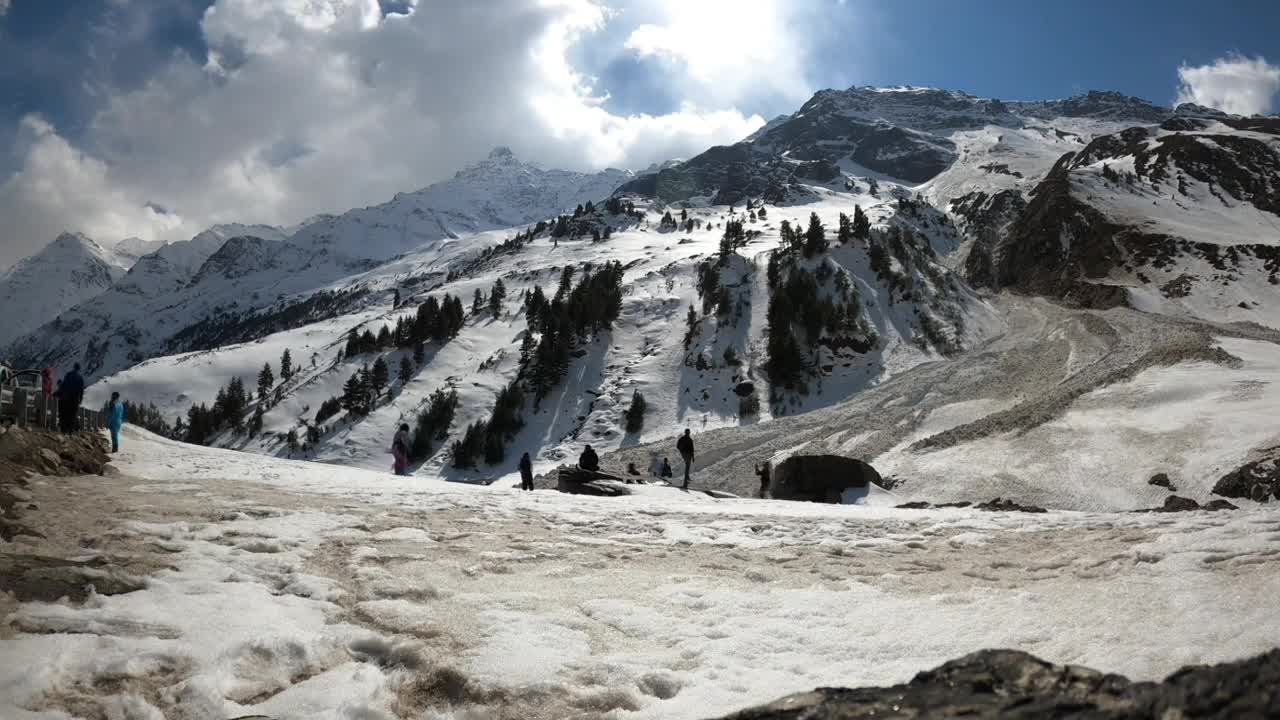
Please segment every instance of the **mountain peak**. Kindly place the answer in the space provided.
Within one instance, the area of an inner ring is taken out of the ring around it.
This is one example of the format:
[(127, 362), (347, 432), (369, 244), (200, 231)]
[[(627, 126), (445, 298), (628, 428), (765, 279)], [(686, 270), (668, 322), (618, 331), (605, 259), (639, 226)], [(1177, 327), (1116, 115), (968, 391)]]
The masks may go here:
[(511, 161), (513, 162), (517, 160), (512, 150), (506, 146), (498, 146), (493, 148), (488, 155), (488, 160), (505, 161)]

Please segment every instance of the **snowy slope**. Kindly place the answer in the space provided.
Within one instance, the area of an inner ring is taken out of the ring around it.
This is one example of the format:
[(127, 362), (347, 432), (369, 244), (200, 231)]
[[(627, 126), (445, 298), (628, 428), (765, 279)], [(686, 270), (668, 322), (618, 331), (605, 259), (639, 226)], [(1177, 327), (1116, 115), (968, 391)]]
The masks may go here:
[[(308, 299), (338, 283), (351, 290), (358, 283), (345, 281), (410, 250), (441, 247), (466, 234), (541, 220), (589, 200), (601, 200), (632, 175), (622, 170), (608, 170), (593, 174), (543, 169), (516, 160), (507, 149), (498, 148), (489, 158), (447, 180), (415, 193), (402, 194), (387, 203), (334, 216), (319, 216), (290, 231), (268, 226), (219, 225), (185, 243), (170, 244), (140, 260), (135, 270), (108, 294), (73, 309), (14, 347), (14, 354), (29, 363), (64, 366), (79, 361), (93, 377), (122, 370), (150, 357), (227, 342), (218, 329), (296, 310)], [(358, 299), (348, 298), (348, 306), (324, 310), (329, 315), (359, 309)]]
[[(452, 386), (462, 401), (450, 438), (491, 411), (495, 394), (514, 377), (526, 324), (520, 298), (536, 284), (550, 297), (564, 264), (619, 262), (625, 267), (623, 312), (613, 331), (582, 347), (584, 355), (573, 362), (566, 381), (543, 402), (538, 413), (527, 407), (525, 427), (507, 451), (510, 458), (529, 450), (541, 469), (575, 457), (587, 442), (606, 450), (676, 434), (683, 426), (707, 428), (747, 425), (834, 404), (907, 368), (979, 342), (1001, 330), (993, 311), (935, 258), (926, 261), (922, 245), (915, 266), (902, 269), (917, 296), (909, 298), (872, 270), (865, 245), (835, 246), (825, 260), (834, 272), (847, 274), (861, 301), (862, 316), (878, 337), (875, 347), (865, 354), (843, 347), (820, 348), (806, 394), (788, 394), (771, 406), (763, 369), (765, 317), (769, 295), (764, 269), (784, 218), (801, 228), (812, 211), (828, 226), (834, 246), (838, 215), (862, 204), (876, 227), (894, 224), (914, 228), (921, 242), (942, 254), (958, 245), (954, 231), (935, 214), (899, 212), (897, 200), (811, 187), (815, 201), (807, 205), (772, 209), (767, 220), (746, 224), (759, 233), (724, 270), (722, 282), (741, 298), (742, 314), (703, 316), (688, 348), (683, 345), (685, 315), (691, 305), (702, 307), (696, 288), (697, 264), (716, 255), (724, 227), (665, 233), (648, 222), (616, 231), (608, 241), (538, 239), (511, 254), (476, 264), (476, 253), (511, 237), (510, 231), (483, 233), (441, 245), (429, 244), (379, 268), (336, 283), (334, 288), (361, 287), (369, 291), (368, 302), (357, 312), (242, 344), (152, 360), (102, 380), (90, 392), (91, 402), (115, 389), (127, 396), (155, 402), (171, 417), (183, 414), (192, 403), (211, 403), (218, 388), (237, 375), (251, 385), (264, 362), (276, 368), (286, 347), (304, 370), (283, 387), (281, 402), (266, 413), (264, 438), (224, 437), (218, 442), (257, 452), (286, 454), (280, 435), (293, 429), (301, 436), (324, 400), (340, 395), (343, 382), (375, 355), (336, 360), (350, 329), (373, 329), (412, 316), (427, 295), (453, 294), (469, 302), (477, 288), (486, 294), (501, 277), (509, 295), (502, 317), (495, 321), (486, 312), (469, 317), (460, 336), (442, 346), (429, 345), (427, 365), (405, 386), (392, 381), (392, 399), (366, 418), (326, 420), (327, 433), (311, 455), (319, 460), (375, 468), (386, 465), (385, 447), (400, 422), (412, 423), (430, 392)], [(511, 468), (482, 466), (477, 473), (449, 468), (447, 452), (439, 452), (417, 472), (456, 480), (505, 473)], [(650, 407), (643, 432), (633, 436), (623, 432), (619, 421), (636, 389), (644, 394)], [(739, 417), (739, 397), (733, 390), (745, 381), (753, 384), (762, 406), (759, 416)], [(727, 206), (690, 211), (689, 218), (720, 226), (731, 217)], [(923, 335), (921, 314), (930, 315), (949, 337), (945, 349)], [(384, 354), (394, 376), (403, 351)], [(401, 289), (405, 303), (398, 309), (389, 306), (393, 289)], [(742, 364), (733, 366), (724, 357), (730, 347)]]
[(1272, 600), (1280, 590), (1280, 556), (1273, 551), (1280, 520), (1266, 510), (1182, 514), (990, 513), (971, 510), (917, 511), (750, 500), (713, 501), (695, 493), (610, 499), (447, 484), (175, 444), (127, 427), (115, 474), (76, 478), (38, 478), (31, 489), (50, 539), (22, 538), (19, 552), (92, 561), (94, 573), (118, 573), (124, 562), (139, 590), (113, 595), (91, 593), (83, 602), (13, 601), (0, 647), (0, 716), (28, 720), (76, 717), (345, 718), (633, 718), (637, 720), (698, 720), (716, 717), (818, 685), (856, 687), (904, 682), (923, 669), (982, 648), (1012, 647), (1060, 664), (1082, 664), (1148, 681), (1186, 665), (1235, 660), (1280, 644), (1280, 621)]
[(318, 219), (294, 233), (290, 241), (311, 252), (327, 252), (346, 257), (383, 261), (430, 243), (482, 231), (528, 224), (589, 201), (600, 201), (633, 176), (629, 171), (610, 169), (592, 174), (542, 168), (519, 161), (507, 147), (494, 148), (486, 160), (457, 173), (454, 178), (412, 193), (399, 194), (392, 201), (374, 207), (354, 210), (337, 217)]
[(1128, 304), (1146, 310), (1215, 321), (1250, 321), (1276, 327), (1280, 317), (1280, 122), (1273, 119), (1195, 118), (1184, 114), (1156, 126), (1136, 127), (1096, 138), (1080, 151), (1064, 156), (1037, 187), (1035, 195), (1003, 237), (995, 237), (969, 254), (970, 268), (982, 263), (993, 285), (1064, 297), (1098, 306)]
[(0, 305), (5, 311), (5, 320), (0, 326), (0, 348), (29, 331), (49, 321), (62, 312), (101, 293), (123, 276), (130, 266), (129, 258), (115, 254), (82, 234), (64, 233), (36, 254), (21, 261), (0, 275)]

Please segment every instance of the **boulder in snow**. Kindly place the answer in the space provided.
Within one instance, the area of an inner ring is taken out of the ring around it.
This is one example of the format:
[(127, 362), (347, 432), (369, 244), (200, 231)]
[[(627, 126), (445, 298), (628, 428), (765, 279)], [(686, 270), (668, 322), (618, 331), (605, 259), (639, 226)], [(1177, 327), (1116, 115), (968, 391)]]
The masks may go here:
[(860, 460), (836, 455), (792, 455), (781, 462), (772, 470), (771, 495), (776, 499), (834, 503), (839, 503), (845, 491), (851, 488), (863, 489), (880, 482), (880, 475), (872, 466)]

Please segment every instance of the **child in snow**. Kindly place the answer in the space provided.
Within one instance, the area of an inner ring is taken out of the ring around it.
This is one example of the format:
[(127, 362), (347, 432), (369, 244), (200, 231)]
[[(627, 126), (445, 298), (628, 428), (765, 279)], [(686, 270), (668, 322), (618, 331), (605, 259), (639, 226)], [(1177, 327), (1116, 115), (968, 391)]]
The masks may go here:
[(108, 412), (108, 422), (110, 433), (112, 448), (111, 452), (116, 453), (119, 449), (119, 440), (120, 432), (125, 420), (125, 409), (121, 401), (119, 392), (112, 392)]

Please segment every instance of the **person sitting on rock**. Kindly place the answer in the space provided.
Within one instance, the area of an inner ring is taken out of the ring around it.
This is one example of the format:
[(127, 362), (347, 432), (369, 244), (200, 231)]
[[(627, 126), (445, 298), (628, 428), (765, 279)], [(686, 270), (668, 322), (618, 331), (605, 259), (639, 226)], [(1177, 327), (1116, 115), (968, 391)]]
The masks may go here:
[(597, 454), (590, 445), (586, 445), (579, 458), (578, 465), (581, 469), (595, 472), (599, 472), (599, 458)]
[(673, 470), (668, 458), (664, 457), (661, 462), (660, 477), (665, 478), (673, 478)]

